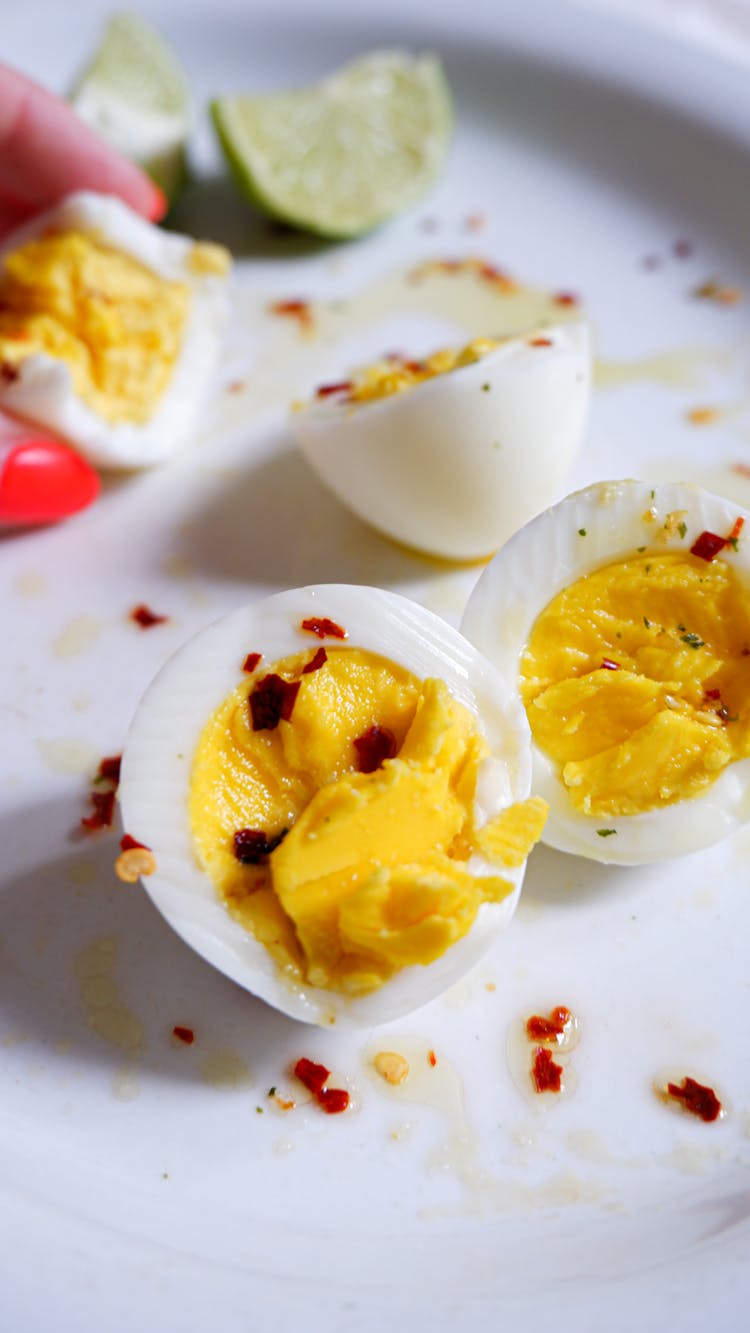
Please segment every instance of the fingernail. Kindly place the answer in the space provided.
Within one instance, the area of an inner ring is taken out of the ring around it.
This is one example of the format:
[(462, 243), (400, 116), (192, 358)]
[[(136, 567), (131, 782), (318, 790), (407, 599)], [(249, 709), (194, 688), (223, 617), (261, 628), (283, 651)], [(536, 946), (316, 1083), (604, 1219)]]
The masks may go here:
[(152, 197), (146, 215), (149, 221), (156, 222), (162, 220), (168, 209), (168, 198), (158, 185), (152, 182), (151, 187)]

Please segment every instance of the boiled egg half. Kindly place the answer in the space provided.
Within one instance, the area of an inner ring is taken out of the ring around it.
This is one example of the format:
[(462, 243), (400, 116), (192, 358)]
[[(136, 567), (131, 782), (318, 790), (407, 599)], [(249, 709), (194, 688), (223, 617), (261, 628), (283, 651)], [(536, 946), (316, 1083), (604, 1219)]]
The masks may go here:
[(441, 350), (418, 362), (395, 356), (353, 374), (347, 382), (319, 387), (316, 398), (292, 412), (292, 430), (308, 462), (339, 499), (380, 532), (406, 545), (437, 556), (462, 561), (486, 558), (523, 524), (558, 496), (582, 443), (590, 390), (590, 341), (586, 323), (577, 321), (502, 340), (479, 337), (461, 348)]
[(618, 481), (597, 484), (568, 497), (523, 528), (498, 554), (482, 574), (466, 608), (461, 630), (497, 665), (524, 705), (533, 738), (533, 790), (549, 803), (550, 813), (543, 839), (554, 847), (601, 861), (628, 864), (660, 860), (699, 850), (729, 835), (750, 818), (750, 516), (734, 504), (689, 484)]
[(147, 222), (115, 198), (82, 191), (13, 234), (0, 251), (0, 408), (63, 436), (98, 467), (136, 468), (162, 461), (190, 436), (198, 413), (215, 383), (227, 304), (226, 281), (231, 262), (224, 248), (163, 231)]
[(305, 1022), (371, 1024), (414, 1010), (454, 983), (481, 957), (515, 910), (528, 853), (547, 817), (543, 801), (529, 797), (531, 766), (528, 728), (521, 704), (501, 676), (460, 634), (426, 609), (396, 594), (367, 587), (324, 585), (285, 591), (241, 609), (198, 634), (169, 661), (141, 701), (128, 738), (122, 765), (120, 796), (126, 834), (152, 851), (156, 869), (143, 882), (156, 905), (183, 939), (224, 973), (280, 1010)]

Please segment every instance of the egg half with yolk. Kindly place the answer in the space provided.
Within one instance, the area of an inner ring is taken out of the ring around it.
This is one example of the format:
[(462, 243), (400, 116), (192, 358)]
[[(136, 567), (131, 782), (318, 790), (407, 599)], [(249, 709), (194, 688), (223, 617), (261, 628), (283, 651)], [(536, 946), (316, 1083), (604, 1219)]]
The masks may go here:
[(597, 484), (572, 495), (527, 525), (498, 554), (482, 574), (467, 605), (461, 629), (499, 667), (524, 704), (533, 737), (534, 791), (549, 802), (550, 814), (543, 840), (555, 847), (605, 862), (624, 864), (657, 861), (701, 849), (730, 834), (750, 818), (750, 516), (734, 504), (689, 484), (618, 481)]
[(117, 198), (83, 192), (71, 196), (11, 236), (0, 252), (0, 408), (61, 435), (97, 466), (105, 468), (139, 467), (162, 461), (189, 437), (198, 413), (215, 383), (226, 311), (226, 280), (231, 261), (223, 247), (164, 232), (141, 218)]
[(528, 853), (546, 818), (544, 803), (529, 797), (530, 745), (524, 711), (501, 677), (461, 635), (424, 608), (396, 594), (362, 586), (325, 585), (282, 592), (234, 613), (198, 634), (161, 670), (139, 707), (126, 745), (119, 791), (127, 834), (152, 849), (157, 869), (143, 883), (161, 912), (189, 944), (237, 982), (289, 1015), (311, 1022), (378, 1023), (416, 1009), (456, 981), (479, 959), (514, 912)]
[(308, 462), (339, 499), (380, 532), (408, 546), (448, 559), (467, 561), (489, 556), (518, 528), (558, 496), (582, 443), (590, 389), (590, 341), (586, 324), (578, 320), (508, 339), (477, 338), (462, 348), (440, 350), (420, 362), (394, 357), (360, 371), (340, 386), (321, 386), (316, 399), (292, 413), (292, 430)]

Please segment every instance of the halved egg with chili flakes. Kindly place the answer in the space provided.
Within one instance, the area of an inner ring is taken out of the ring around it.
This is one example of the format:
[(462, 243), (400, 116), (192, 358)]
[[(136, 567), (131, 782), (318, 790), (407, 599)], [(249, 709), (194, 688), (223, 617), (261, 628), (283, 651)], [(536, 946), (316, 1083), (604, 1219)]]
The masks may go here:
[(113, 197), (81, 191), (10, 236), (0, 252), (0, 408), (49, 429), (70, 442), (94, 464), (105, 469), (141, 467), (161, 461), (186, 440), (216, 379), (226, 308), (226, 281), (231, 259), (223, 247), (159, 230)]
[(472, 560), (489, 556), (519, 527), (557, 497), (580, 448), (587, 414), (591, 374), (589, 333), (580, 320), (506, 339), (477, 338), (462, 348), (440, 350), (418, 362), (394, 356), (356, 373), (347, 382), (320, 386), (315, 400), (292, 412), (292, 428), (301, 450), (318, 475), (345, 504), (372, 526), (400, 543), (447, 559)]
[(635, 864), (675, 857), (716, 843), (750, 819), (750, 516), (735, 504), (688, 484), (617, 481), (597, 484), (572, 495), (530, 523), (500, 551), (480, 577), (465, 611), (461, 630), (495, 662), (524, 705), (533, 736), (533, 790), (549, 803), (550, 813), (543, 840), (557, 848), (605, 862)]
[(373, 588), (325, 585), (286, 591), (237, 611), (198, 634), (168, 662), (140, 703), (124, 752), (119, 792), (126, 831), (153, 851), (157, 867), (144, 886), (168, 921), (189, 944), (231, 978), (287, 1014), (309, 1022), (378, 1023), (416, 1009), (455, 982), (480, 958), (514, 912), (529, 851), (538, 838), (547, 813), (543, 802), (529, 797), (531, 745), (523, 710), (499, 674), (462, 636), (432, 613), (399, 595)]

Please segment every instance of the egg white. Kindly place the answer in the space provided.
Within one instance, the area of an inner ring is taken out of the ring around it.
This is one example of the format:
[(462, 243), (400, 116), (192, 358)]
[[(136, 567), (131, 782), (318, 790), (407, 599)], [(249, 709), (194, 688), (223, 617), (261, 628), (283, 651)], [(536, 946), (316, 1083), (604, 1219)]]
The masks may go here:
[[(507, 339), (478, 361), (420, 383), (399, 394), (360, 403), (321, 399), (291, 413), (292, 431), (308, 462), (339, 499), (372, 526), (400, 543), (449, 559), (470, 560), (488, 556), (524, 523), (557, 497), (582, 443), (592, 374), (588, 326), (578, 321)], [(550, 345), (532, 345), (535, 336), (550, 340)]]
[[(501, 872), (514, 884), (513, 893), (500, 903), (483, 903), (471, 931), (431, 965), (405, 968), (371, 995), (351, 997), (305, 985), (295, 986), (280, 975), (270, 954), (230, 913), (195, 858), (188, 814), (188, 794), (193, 757), (204, 724), (242, 677), (241, 665), (248, 652), (261, 652), (267, 666), (292, 653), (315, 649), (321, 642), (299, 628), (302, 620), (313, 615), (329, 617), (347, 629), (347, 644), (390, 658), (422, 679), (438, 676), (476, 717), (493, 753), (480, 770), (474, 814), (479, 827), (510, 803), (528, 796), (531, 776), (530, 736), (523, 708), (498, 672), (456, 631), (431, 612), (397, 594), (362, 586), (321, 585), (282, 592), (239, 610), (206, 628), (178, 651), (157, 676), (140, 703), (125, 746), (119, 792), (125, 831), (153, 849), (158, 871), (142, 883), (165, 919), (191, 947), (238, 983), (288, 1015), (311, 1023), (365, 1025), (388, 1021), (417, 1008), (453, 984), (485, 954), (496, 935), (510, 920), (520, 893), (524, 867)], [(467, 866), (477, 875), (498, 873), (483, 858), (473, 855)]]
[(8, 238), (0, 251), (0, 266), (4, 255), (51, 229), (80, 231), (134, 258), (162, 278), (189, 284), (191, 299), (180, 353), (166, 388), (147, 423), (108, 422), (76, 395), (67, 363), (43, 353), (31, 355), (20, 364), (18, 376), (11, 382), (0, 382), (0, 408), (49, 429), (74, 445), (91, 463), (104, 469), (129, 469), (162, 462), (188, 438), (198, 414), (215, 383), (228, 304), (226, 275), (193, 273), (189, 259), (195, 243), (191, 238), (163, 231), (140, 217), (118, 198), (81, 191), (66, 198), (59, 206), (35, 218)]
[[(535, 621), (547, 604), (563, 589), (595, 569), (632, 554), (644, 546), (658, 552), (688, 550), (704, 529), (723, 535), (731, 531), (737, 516), (745, 516), (746, 525), (736, 551), (728, 547), (720, 555), (750, 579), (750, 515), (733, 503), (686, 483), (656, 484), (628, 480), (599, 483), (571, 495), (527, 525), (496, 556), (481, 575), (468, 602), (461, 626), (462, 632), (497, 665), (512, 689), (518, 689), (520, 660)], [(616, 828), (616, 835), (601, 837), (602, 816), (586, 816), (575, 809), (552, 762), (532, 740), (533, 792), (548, 801), (551, 811), (541, 840), (556, 848), (606, 863), (637, 864), (667, 859), (696, 851), (719, 841), (750, 820), (750, 759), (733, 762), (701, 796), (635, 815), (607, 817), (606, 824)], [(674, 511), (684, 511), (685, 536), (676, 528), (668, 538), (663, 524)], [(644, 522), (646, 512), (653, 513), (652, 521)]]

